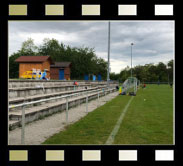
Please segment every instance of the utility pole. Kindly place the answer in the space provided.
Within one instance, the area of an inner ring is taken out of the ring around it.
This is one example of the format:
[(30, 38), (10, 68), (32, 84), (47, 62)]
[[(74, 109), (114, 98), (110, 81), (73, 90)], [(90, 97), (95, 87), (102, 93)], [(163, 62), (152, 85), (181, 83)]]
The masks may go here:
[(131, 43), (131, 79), (132, 77), (132, 47), (134, 44), (135, 43)]
[(107, 78), (107, 85), (109, 88), (110, 74), (110, 70), (109, 72), (110, 68), (110, 22), (109, 20), (108, 27), (108, 65)]

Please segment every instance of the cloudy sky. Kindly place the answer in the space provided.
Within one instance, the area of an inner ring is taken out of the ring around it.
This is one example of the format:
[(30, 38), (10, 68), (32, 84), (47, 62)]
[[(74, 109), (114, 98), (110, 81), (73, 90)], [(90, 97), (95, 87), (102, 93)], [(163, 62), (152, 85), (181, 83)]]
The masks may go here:
[[(133, 50), (133, 66), (139, 65), (143, 65), (149, 63), (153, 63), (155, 64), (161, 61), (162, 62), (167, 63), (169, 60), (174, 59), (174, 21), (127, 21), (111, 21), (111, 46), (110, 55), (111, 57), (110, 62), (111, 68), (111, 72), (119, 73), (121, 69), (131, 65), (131, 48), (130, 44), (133, 42), (134, 43)], [(45, 21), (47, 22), (39, 21), (35, 21), (31, 22), (27, 21), (10, 21), (9, 24), (9, 55), (10, 55), (20, 49), (22, 42), (29, 38), (33, 39), (35, 44), (38, 45), (42, 44), (44, 38), (56, 39), (61, 42), (72, 47), (79, 47), (84, 46), (94, 48), (97, 56), (103, 58), (107, 61), (108, 49), (108, 22), (104, 21), (97, 22), (91, 21), (75, 21), (71, 22), (65, 21), (66, 22), (60, 21)]]

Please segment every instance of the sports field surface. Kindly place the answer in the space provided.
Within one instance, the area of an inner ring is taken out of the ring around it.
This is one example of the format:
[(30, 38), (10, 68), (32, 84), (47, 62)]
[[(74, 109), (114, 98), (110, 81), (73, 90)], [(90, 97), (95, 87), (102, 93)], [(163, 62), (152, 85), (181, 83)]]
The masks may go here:
[(118, 96), (104, 105), (91, 112), (86, 116), (77, 122), (69, 126), (63, 131), (54, 135), (45, 141), (43, 144), (119, 144), (173, 144), (173, 130), (174, 126), (173, 121), (173, 89), (168, 85), (147, 85), (146, 89), (139, 89), (136, 96)]

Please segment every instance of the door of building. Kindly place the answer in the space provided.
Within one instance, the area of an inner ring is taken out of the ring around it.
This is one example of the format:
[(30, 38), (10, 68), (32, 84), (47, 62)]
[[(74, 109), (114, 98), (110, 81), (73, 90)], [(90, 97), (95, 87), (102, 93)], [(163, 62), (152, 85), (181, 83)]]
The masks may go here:
[(88, 81), (89, 80), (89, 76), (88, 75), (84, 75), (84, 80)]
[(64, 80), (64, 69), (60, 69), (59, 72), (59, 80)]

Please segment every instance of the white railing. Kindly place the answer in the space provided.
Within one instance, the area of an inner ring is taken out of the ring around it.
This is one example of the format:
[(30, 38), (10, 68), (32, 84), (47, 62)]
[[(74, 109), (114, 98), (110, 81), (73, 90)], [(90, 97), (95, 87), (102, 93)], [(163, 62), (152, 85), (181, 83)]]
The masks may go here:
[(68, 125), (68, 118), (69, 102), (69, 98), (73, 96), (85, 95), (86, 93), (86, 109), (85, 111), (87, 114), (88, 110), (88, 94), (91, 93), (89, 94), (96, 92), (97, 92), (97, 97), (98, 101), (97, 108), (99, 105), (100, 93), (104, 94), (104, 96), (106, 96), (106, 92), (109, 91), (110, 91), (110, 92), (115, 90), (117, 88), (109, 88), (111, 89), (107, 88), (103, 88), (101, 89), (93, 90), (89, 91), (76, 93), (68, 95), (64, 95), (56, 97), (52, 97), (47, 99), (43, 99), (36, 101), (28, 102), (20, 104), (14, 105), (9, 105), (9, 109), (13, 108), (22, 107), (22, 111), (21, 126), (22, 124), (21, 129), (21, 144), (25, 144), (25, 107), (28, 105), (36, 104), (38, 103), (54, 100), (59, 99), (66, 98), (66, 122)]

